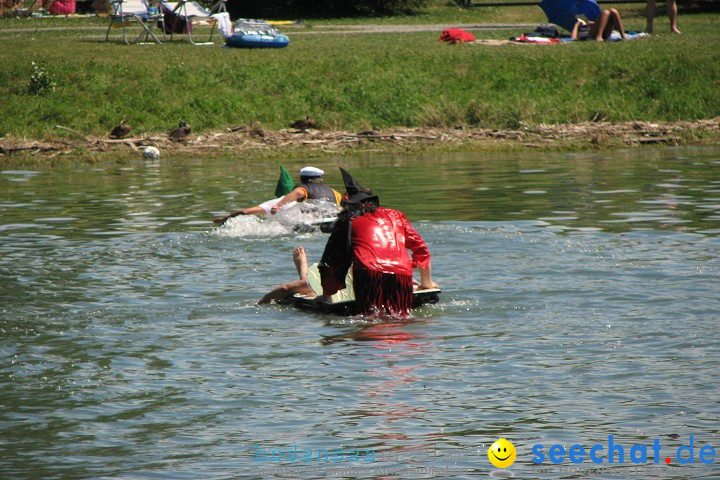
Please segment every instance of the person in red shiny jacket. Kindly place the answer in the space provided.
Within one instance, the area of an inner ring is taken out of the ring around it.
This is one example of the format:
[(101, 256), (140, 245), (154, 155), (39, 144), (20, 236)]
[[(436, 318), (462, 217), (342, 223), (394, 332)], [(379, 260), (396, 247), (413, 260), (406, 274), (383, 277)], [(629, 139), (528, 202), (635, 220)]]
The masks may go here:
[[(412, 308), (413, 296), (413, 267), (419, 268), (421, 276), (420, 289), (438, 288), (432, 279), (430, 253), (426, 244), (402, 212), (379, 206), (379, 199), (341, 168), (347, 191), (343, 203), (344, 207), (332, 231), (319, 265), (323, 295), (317, 297), (317, 301), (326, 301), (332, 295), (345, 287), (345, 275), (352, 264), (353, 271), (353, 285), (357, 304), (360, 314), (382, 313), (393, 316), (406, 316)], [(412, 251), (412, 260), (407, 251)]]

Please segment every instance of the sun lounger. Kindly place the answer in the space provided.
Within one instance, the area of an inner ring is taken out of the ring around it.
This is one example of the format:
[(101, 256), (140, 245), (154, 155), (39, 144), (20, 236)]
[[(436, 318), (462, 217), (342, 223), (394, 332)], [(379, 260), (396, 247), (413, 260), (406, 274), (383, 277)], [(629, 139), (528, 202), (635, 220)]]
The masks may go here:
[[(161, 45), (160, 39), (153, 33), (152, 28), (156, 26), (162, 19), (158, 2), (149, 2), (145, 0), (111, 0), (109, 6), (109, 11), (110, 23), (106, 35), (106, 42), (109, 38), (110, 29), (114, 27), (118, 28), (122, 28), (123, 40), (125, 44), (136, 44), (140, 43), (143, 36), (145, 44), (151, 40)], [(141, 31), (133, 41), (129, 41), (127, 35), (127, 29), (134, 21), (141, 27)]]
[[(226, 12), (225, 4), (227, 0), (218, 0), (211, 9), (204, 9), (197, 1), (181, 0), (177, 2), (163, 2), (162, 4), (165, 15), (165, 32), (170, 34), (171, 41), (174, 34), (185, 33), (188, 37), (188, 41), (194, 45), (208, 45), (212, 44), (212, 36), (217, 26), (217, 22), (213, 15), (222, 12)], [(199, 43), (194, 41), (192, 34), (193, 27), (192, 22), (202, 20), (209, 22), (211, 26), (210, 35), (208, 41)]]

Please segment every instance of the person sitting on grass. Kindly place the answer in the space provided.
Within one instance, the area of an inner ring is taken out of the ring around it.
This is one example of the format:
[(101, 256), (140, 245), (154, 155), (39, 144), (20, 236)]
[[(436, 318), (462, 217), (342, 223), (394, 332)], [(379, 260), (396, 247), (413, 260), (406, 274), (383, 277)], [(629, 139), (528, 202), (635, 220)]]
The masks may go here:
[(590, 20), (586, 21), (578, 18), (571, 32), (571, 36), (574, 40), (586, 38), (594, 38), (598, 43), (611, 37), (613, 30), (618, 30), (622, 40), (627, 39), (619, 12), (614, 9), (606, 9), (602, 11), (595, 21)]
[[(620, 16), (616, 9), (602, 9), (595, 0), (543, 0), (539, 5), (546, 15), (549, 22), (559, 26), (570, 32), (572, 39), (593, 38), (597, 41), (601, 41), (610, 37), (614, 28), (619, 31), (622, 39), (626, 39), (626, 37)], [(581, 15), (585, 20), (579, 20)]]

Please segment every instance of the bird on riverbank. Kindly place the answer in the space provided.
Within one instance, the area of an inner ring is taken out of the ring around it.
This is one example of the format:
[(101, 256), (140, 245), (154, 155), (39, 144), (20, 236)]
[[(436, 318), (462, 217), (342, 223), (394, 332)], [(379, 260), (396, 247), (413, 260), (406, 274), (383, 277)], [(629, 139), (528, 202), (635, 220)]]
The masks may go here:
[(316, 128), (317, 124), (313, 119), (308, 116), (304, 119), (297, 120), (290, 125), (291, 128), (293, 128), (304, 131), (311, 129)]
[(372, 136), (381, 134), (379, 127), (373, 126), (372, 127), (372, 128), (368, 130), (364, 130), (357, 133), (357, 135), (364, 136)]
[(173, 140), (184, 140), (191, 132), (191, 127), (187, 125), (184, 121), (180, 121), (178, 127), (169, 133), (169, 137)]
[(124, 118), (120, 123), (120, 124), (114, 127), (110, 133), (110, 137), (115, 139), (119, 139), (127, 137), (130, 133), (131, 127)]

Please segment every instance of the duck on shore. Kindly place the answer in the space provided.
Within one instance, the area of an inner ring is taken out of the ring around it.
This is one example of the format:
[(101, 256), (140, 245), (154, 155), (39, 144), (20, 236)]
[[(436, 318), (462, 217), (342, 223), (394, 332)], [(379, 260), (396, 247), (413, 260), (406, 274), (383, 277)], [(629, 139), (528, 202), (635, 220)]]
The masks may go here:
[(290, 125), (291, 128), (293, 128), (304, 131), (316, 128), (317, 124), (311, 117), (307, 116), (305, 119), (301, 119), (297, 120)]
[(191, 132), (191, 127), (187, 125), (184, 121), (180, 121), (178, 127), (169, 133), (169, 137), (173, 140), (184, 140)]
[(131, 131), (131, 127), (124, 118), (119, 125), (115, 126), (109, 134), (110, 138), (119, 139), (125, 138), (129, 135)]

